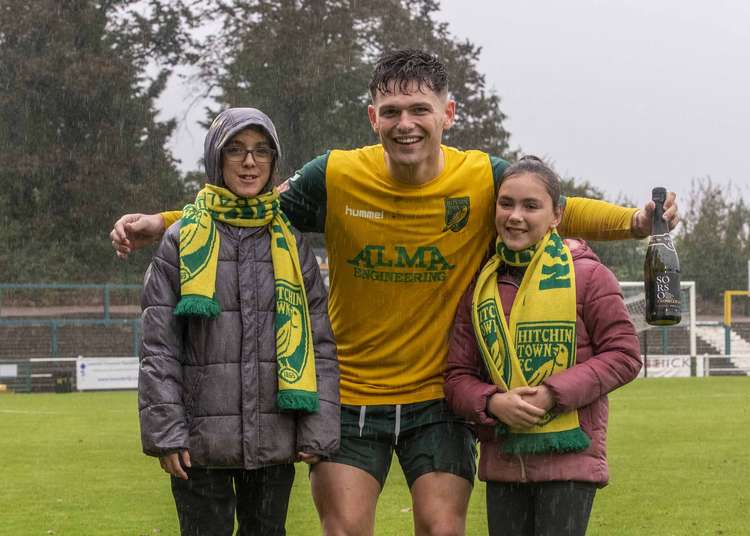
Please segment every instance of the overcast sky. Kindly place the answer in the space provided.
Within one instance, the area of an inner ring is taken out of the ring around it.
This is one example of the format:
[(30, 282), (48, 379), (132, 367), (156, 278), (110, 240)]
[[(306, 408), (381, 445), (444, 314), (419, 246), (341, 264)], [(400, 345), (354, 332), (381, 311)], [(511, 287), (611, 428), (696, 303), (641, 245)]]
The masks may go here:
[[(746, 0), (564, 0), (537, 0), (509, 2), (494, 0), (442, 0), (442, 15), (453, 35), (483, 47), (478, 70), (485, 74), (488, 86), (500, 95), (512, 146), (549, 159), (561, 174), (589, 180), (613, 198), (621, 194), (640, 204), (649, 198), (652, 185), (664, 185), (686, 200), (692, 179), (709, 176), (717, 183), (732, 182), (750, 200), (750, 36), (750, 3)], [(197, 168), (197, 155), (202, 154), (203, 130), (192, 122), (203, 115), (202, 106), (194, 106), (191, 114), (184, 116), (191, 97), (185, 85), (174, 83), (161, 101), (165, 114), (181, 121), (171, 145), (184, 170)]]

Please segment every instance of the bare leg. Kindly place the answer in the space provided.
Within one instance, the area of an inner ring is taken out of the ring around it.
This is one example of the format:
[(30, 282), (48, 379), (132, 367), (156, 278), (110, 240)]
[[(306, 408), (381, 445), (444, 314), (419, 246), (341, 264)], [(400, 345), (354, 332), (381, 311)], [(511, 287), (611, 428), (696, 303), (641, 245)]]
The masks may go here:
[(442, 472), (429, 472), (417, 478), (411, 488), (415, 531), (415, 536), (464, 536), (466, 529), (466, 521), (470, 495), (473, 487), (470, 482), (464, 478), (450, 473)]
[(313, 467), (311, 474), (312, 495), (321, 520), (324, 536), (373, 536), (374, 530), (376, 505), (381, 489), (379, 482), (371, 475), (364, 470), (348, 465), (330, 462), (320, 462)]

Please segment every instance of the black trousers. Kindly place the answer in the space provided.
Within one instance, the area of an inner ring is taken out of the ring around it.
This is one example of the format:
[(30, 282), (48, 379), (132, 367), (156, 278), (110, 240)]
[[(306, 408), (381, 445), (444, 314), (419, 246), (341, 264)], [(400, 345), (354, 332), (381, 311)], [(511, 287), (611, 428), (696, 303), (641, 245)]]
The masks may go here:
[(237, 536), (284, 536), (289, 499), (295, 473), (294, 464), (281, 464), (253, 470), (192, 468), (186, 470), (189, 480), (182, 480), (172, 476), (171, 482), (182, 536), (232, 536), (236, 512), (238, 527)]
[(549, 481), (551, 482), (527, 483), (487, 482), (486, 495), (489, 536), (585, 536), (596, 490), (596, 485), (588, 482), (566, 481)]

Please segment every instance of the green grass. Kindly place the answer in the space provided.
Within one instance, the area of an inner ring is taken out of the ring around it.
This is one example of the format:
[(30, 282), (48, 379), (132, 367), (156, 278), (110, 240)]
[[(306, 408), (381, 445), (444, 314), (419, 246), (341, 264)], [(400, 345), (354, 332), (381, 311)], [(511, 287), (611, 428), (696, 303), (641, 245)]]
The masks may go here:
[[(598, 492), (590, 525), (589, 535), (750, 535), (750, 378), (642, 379), (611, 395), (610, 450), (611, 485)], [(156, 461), (140, 453), (135, 392), (35, 395), (0, 395), (0, 535), (110, 535), (145, 536), (177, 534), (177, 523), (167, 478)], [(410, 498), (396, 461), (380, 500), (376, 528), (378, 536), (412, 534)], [(307, 468), (299, 465), (287, 525), (290, 536), (319, 533), (317, 517), (310, 498)], [(484, 484), (477, 482), (472, 499), (467, 533), (486, 534)]]

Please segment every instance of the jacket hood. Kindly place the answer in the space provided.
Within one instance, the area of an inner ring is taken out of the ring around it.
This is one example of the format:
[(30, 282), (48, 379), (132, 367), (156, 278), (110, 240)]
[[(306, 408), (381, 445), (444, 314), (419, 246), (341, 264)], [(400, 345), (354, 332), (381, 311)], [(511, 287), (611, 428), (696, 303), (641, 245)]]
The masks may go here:
[[(273, 180), (274, 169), (281, 157), (281, 147), (275, 127), (270, 118), (260, 110), (253, 108), (230, 108), (221, 112), (214, 120), (209, 128), (205, 138), (204, 147), (204, 164), (208, 184), (224, 187), (222, 168), (221, 150), (228, 141), (237, 133), (251, 126), (259, 126), (270, 138), (277, 154), (271, 174)], [(274, 186), (270, 179), (263, 191), (269, 190)]]

